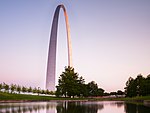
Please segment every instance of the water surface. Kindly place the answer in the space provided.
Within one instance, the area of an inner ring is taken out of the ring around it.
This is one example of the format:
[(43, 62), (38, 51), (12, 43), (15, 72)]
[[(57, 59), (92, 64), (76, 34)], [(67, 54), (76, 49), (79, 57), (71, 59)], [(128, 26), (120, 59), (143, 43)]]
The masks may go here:
[(71, 101), (54, 101), (50, 102), (34, 102), (16, 103), (0, 103), (0, 113), (150, 113), (150, 107), (148, 107), (141, 105), (131, 104), (120, 101), (81, 101), (83, 102), (77, 101), (78, 102)]

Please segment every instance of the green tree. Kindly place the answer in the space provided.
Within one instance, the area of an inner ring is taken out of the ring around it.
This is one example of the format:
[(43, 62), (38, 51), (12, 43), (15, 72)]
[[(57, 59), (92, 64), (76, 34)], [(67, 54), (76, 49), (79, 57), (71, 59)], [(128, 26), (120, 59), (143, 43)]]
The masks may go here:
[(33, 89), (33, 93), (38, 93), (38, 89), (36, 87)]
[(98, 96), (98, 85), (94, 82), (96, 81), (92, 81), (87, 84), (88, 96)]
[(65, 71), (63, 72), (62, 73), (59, 78), (58, 82), (58, 86), (56, 86), (57, 90), (56, 91), (56, 96), (62, 96), (64, 95), (65, 97), (70, 96), (68, 97), (74, 96), (72, 97), (76, 96), (83, 95), (80, 89), (81, 89), (82, 85), (83, 83), (84, 85), (84, 79), (82, 77), (78, 77), (78, 75), (75, 71), (74, 73), (74, 68), (73, 68), (69, 66), (67, 67), (65, 67)]
[(110, 92), (110, 95), (117, 95), (117, 92)]
[(124, 95), (124, 92), (120, 90), (118, 90), (117, 93), (117, 95)]
[(58, 97), (59, 97), (63, 95), (61, 86), (56, 86), (56, 90), (57, 89), (55, 94), (57, 98)]
[(127, 97), (132, 97), (137, 96), (137, 83), (131, 76), (126, 83), (125, 92)]
[(41, 94), (46, 94), (46, 91), (45, 90), (41, 90)]
[(3, 84), (1, 82), (0, 87), (0, 92), (3, 88)]
[(13, 84), (11, 84), (10, 88), (12, 94), (17, 88), (17, 86)]
[(48, 95), (50, 94), (50, 91), (48, 89), (44, 92)]
[(55, 95), (55, 92), (54, 91), (50, 91), (49, 94), (50, 95)]
[(24, 93), (27, 92), (27, 88), (23, 86), (22, 89), (23, 94)]
[(146, 95), (145, 92), (146, 94), (145, 89), (145, 77), (144, 79), (143, 75), (139, 74), (139, 76), (138, 74), (135, 80), (137, 86), (136, 87), (137, 96), (143, 96), (141, 95), (145, 96)]
[(77, 81), (77, 91), (78, 89), (77, 96), (80, 97), (84, 97), (88, 96), (87, 89), (85, 82), (85, 81), (82, 76), (78, 78), (80, 79)]
[(31, 91), (33, 90), (31, 86), (27, 89), (28, 94), (29, 93), (33, 92)]
[(3, 83), (3, 87), (5, 90), (5, 92), (9, 92), (9, 85), (5, 83)]
[(147, 78), (144, 78), (143, 75), (139, 74), (140, 75), (136, 75), (138, 76), (134, 79), (130, 77), (126, 83), (125, 92), (126, 96), (130, 97), (139, 96), (143, 96), (150, 95), (150, 75), (147, 76)]
[(103, 96), (104, 94), (104, 92), (105, 90), (101, 88), (98, 88), (98, 94), (97, 92), (98, 96)]
[(145, 88), (144, 86), (145, 90), (146, 95), (150, 95), (150, 76), (149, 74), (145, 80)]
[(18, 85), (17, 87), (17, 91), (20, 95), (21, 90), (21, 86)]
[(38, 95), (41, 94), (42, 91), (41, 90), (39, 86), (37, 90)]

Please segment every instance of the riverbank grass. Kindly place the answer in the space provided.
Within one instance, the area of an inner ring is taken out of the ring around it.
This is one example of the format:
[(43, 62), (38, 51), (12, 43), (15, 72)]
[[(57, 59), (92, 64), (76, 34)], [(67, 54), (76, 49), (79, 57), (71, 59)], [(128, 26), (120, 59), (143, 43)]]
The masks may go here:
[(60, 98), (59, 98), (51, 96), (34, 95), (20, 94), (15, 94), (0, 92), (0, 101), (5, 101), (10, 100), (14, 101), (12, 100), (19, 101), (19, 100), (26, 101), (43, 101), (58, 100), (86, 100), (101, 101), (139, 101), (150, 100), (150, 96), (145, 96), (129, 98), (128, 97), (126, 98), (101, 98), (103, 97), (99, 98), (62, 98), (64, 97)]
[(9, 100), (12, 101), (10, 100), (14, 101), (12, 100), (16, 101), (20, 101), (18, 100), (25, 101), (43, 101), (58, 100), (85, 100), (85, 98), (63, 98), (65, 97), (60, 98), (62, 97), (58, 98), (53, 96), (49, 96), (35, 95), (20, 94), (14, 94), (8, 93), (0, 92), (0, 101), (5, 101)]
[(46, 96), (42, 96), (34, 95), (20, 94), (14, 94), (8, 93), (0, 92), (0, 100), (40, 100), (38, 101), (43, 100), (50, 100), (54, 97)]

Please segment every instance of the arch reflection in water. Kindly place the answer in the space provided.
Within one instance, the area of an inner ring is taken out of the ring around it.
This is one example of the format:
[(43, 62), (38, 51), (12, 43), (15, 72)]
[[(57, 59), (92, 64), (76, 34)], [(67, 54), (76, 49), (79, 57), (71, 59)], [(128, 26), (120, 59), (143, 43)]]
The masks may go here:
[(1, 103), (0, 106), (0, 113), (55, 113), (56, 108), (57, 104), (56, 102), (29, 102), (31, 103), (26, 102), (24, 103)]
[(150, 107), (143, 106), (134, 104), (130, 104), (122, 102), (106, 101), (81, 101), (83, 102), (79, 101), (53, 101), (49, 102), (37, 102), (13, 103), (0, 103), (0, 113), (111, 113), (109, 112), (114, 113), (150, 113)]

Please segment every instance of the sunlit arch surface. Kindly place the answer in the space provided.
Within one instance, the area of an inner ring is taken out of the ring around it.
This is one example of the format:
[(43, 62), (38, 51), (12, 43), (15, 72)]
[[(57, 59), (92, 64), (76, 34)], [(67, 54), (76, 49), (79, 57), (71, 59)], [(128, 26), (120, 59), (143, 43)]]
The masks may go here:
[(53, 19), (50, 38), (49, 50), (48, 55), (47, 68), (46, 83), (46, 89), (53, 91), (55, 91), (55, 77), (56, 61), (56, 55), (57, 39), (57, 35), (58, 21), (60, 9), (62, 8), (64, 13), (66, 25), (67, 33), (67, 37), (68, 53), (68, 66), (71, 66), (72, 68), (72, 49), (71, 44), (70, 33), (70, 29), (69, 25), (68, 16), (65, 8), (64, 5), (60, 4), (62, 5), (58, 5), (55, 11), (55, 13)]

